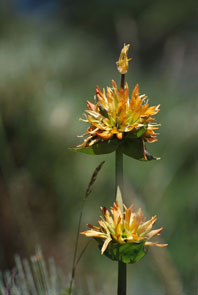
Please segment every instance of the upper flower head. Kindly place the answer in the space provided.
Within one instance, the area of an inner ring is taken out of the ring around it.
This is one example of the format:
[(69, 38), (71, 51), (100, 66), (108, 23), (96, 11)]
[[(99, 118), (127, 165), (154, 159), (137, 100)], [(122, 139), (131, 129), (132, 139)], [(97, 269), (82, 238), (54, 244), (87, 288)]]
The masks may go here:
[(120, 56), (118, 61), (116, 62), (118, 71), (122, 74), (126, 74), (128, 70), (128, 63), (131, 59), (130, 57), (128, 60), (128, 52), (130, 45), (128, 44), (129, 45), (124, 45), (123, 49), (121, 51)]
[(87, 137), (82, 144), (77, 147), (86, 147), (91, 146), (97, 142), (114, 138), (121, 140), (128, 135), (131, 138), (142, 137), (144, 141), (151, 142), (157, 141), (155, 130), (158, 129), (158, 125), (154, 122), (155, 120), (152, 116), (158, 113), (160, 105), (149, 107), (147, 96), (139, 94), (139, 85), (137, 84), (134, 89), (130, 99), (129, 94), (129, 88), (126, 82), (123, 90), (123, 88), (118, 89), (116, 83), (112, 80), (112, 88), (108, 87), (106, 92), (100, 90), (98, 85), (96, 89), (96, 95), (94, 104), (88, 101), (87, 102), (88, 109), (85, 114), (86, 120), (82, 120), (91, 124), (83, 136)]
[(152, 231), (152, 227), (157, 219), (156, 215), (147, 221), (143, 221), (143, 214), (140, 208), (137, 213), (134, 210), (133, 204), (128, 208), (124, 206), (124, 212), (122, 213), (117, 201), (111, 209), (111, 214), (105, 207), (101, 207), (101, 209), (103, 216), (98, 222), (100, 226), (99, 227), (88, 225), (91, 229), (81, 233), (88, 237), (92, 237), (102, 241), (103, 245), (101, 249), (101, 253), (102, 255), (111, 243), (122, 244), (137, 244), (141, 243), (145, 246), (150, 246), (154, 245), (160, 247), (164, 247), (168, 244), (160, 244), (157, 242), (149, 242), (150, 239), (155, 236), (159, 236), (162, 229), (162, 227)]

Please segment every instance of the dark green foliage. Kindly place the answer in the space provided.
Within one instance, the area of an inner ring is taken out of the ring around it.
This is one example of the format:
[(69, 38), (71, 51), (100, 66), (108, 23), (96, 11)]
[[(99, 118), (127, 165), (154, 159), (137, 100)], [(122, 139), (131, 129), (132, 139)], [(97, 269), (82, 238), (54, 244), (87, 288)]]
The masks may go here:
[(71, 150), (78, 152), (79, 152), (91, 155), (98, 155), (111, 153), (113, 152), (118, 148), (120, 143), (119, 140), (115, 139), (112, 140), (104, 141), (102, 141), (97, 143), (89, 147), (81, 148), (72, 148)]
[[(116, 261), (120, 261), (124, 263), (131, 264), (137, 262), (141, 259), (146, 255), (147, 250), (144, 244), (145, 243), (130, 243), (120, 244), (111, 242), (104, 253), (105, 257), (106, 256), (112, 260)], [(99, 243), (99, 249), (101, 249), (102, 245), (103, 244)]]
[(113, 152), (119, 149), (126, 155), (132, 158), (145, 161), (146, 160), (151, 160), (156, 159), (147, 152), (149, 151), (146, 151), (145, 146), (142, 139), (140, 138), (130, 138), (126, 138), (121, 141), (117, 139), (114, 139), (106, 141), (101, 141), (93, 145), (88, 147), (78, 148), (71, 148), (71, 150), (91, 155), (95, 155), (108, 154)]

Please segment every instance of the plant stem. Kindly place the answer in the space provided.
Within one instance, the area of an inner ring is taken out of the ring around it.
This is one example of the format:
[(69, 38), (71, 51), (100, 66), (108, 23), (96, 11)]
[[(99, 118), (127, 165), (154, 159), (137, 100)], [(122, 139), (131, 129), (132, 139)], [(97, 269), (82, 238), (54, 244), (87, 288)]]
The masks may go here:
[(86, 190), (85, 195), (82, 201), (82, 204), (79, 218), (77, 231), (76, 236), (75, 246), (73, 260), (72, 269), (72, 273), (69, 287), (68, 291), (67, 291), (69, 295), (72, 295), (73, 291), (72, 289), (75, 276), (76, 268), (82, 256), (86, 250), (89, 244), (89, 241), (86, 245), (81, 252), (77, 260), (78, 245), (79, 243), (79, 238), (81, 223), (85, 203), (90, 194), (91, 194), (93, 185), (95, 182), (98, 174), (102, 167), (105, 162), (106, 161), (102, 161), (96, 168), (93, 173), (90, 181)]
[(124, 84), (125, 78), (125, 74), (122, 74), (121, 77), (121, 83), (120, 88), (124, 89)]
[(127, 271), (126, 264), (122, 262), (118, 262), (118, 284), (117, 295), (126, 295), (126, 291), (127, 275)]
[(69, 295), (73, 294), (72, 293), (72, 288), (75, 275), (75, 271), (76, 269), (75, 267), (77, 254), (79, 238), (80, 229), (82, 217), (85, 201), (87, 199), (83, 199), (83, 201), (80, 214), (79, 218), (77, 231), (76, 238), (74, 254), (73, 259), (72, 269), (72, 273), (71, 277), (70, 284), (68, 292)]
[[(116, 196), (116, 201), (118, 201), (119, 206), (122, 212), (123, 212), (123, 167), (123, 153), (118, 149), (116, 150), (115, 163), (115, 176)], [(118, 264), (118, 284), (117, 295), (126, 295), (126, 279), (127, 277), (126, 264), (119, 261)]]
[(116, 191), (115, 189), (116, 195), (116, 201), (118, 201), (119, 206), (122, 212), (123, 212), (123, 154), (118, 148), (115, 153), (115, 185)]

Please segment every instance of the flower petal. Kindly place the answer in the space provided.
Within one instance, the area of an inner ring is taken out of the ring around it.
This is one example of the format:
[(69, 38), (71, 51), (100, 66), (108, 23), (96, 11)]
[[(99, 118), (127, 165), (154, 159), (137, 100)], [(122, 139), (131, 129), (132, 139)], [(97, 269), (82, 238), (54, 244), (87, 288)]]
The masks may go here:
[(112, 237), (108, 237), (105, 241), (103, 245), (101, 250), (101, 254), (103, 254), (107, 248), (112, 239), (110, 238)]

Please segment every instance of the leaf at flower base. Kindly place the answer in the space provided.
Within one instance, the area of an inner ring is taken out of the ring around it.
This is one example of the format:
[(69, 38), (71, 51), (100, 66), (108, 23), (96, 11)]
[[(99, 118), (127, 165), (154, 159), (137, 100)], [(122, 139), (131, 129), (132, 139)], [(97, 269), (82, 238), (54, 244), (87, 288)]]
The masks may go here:
[[(145, 149), (145, 155), (148, 161), (153, 160), (160, 160), (159, 156), (158, 158), (154, 157)], [(145, 160), (144, 158), (143, 160)]]
[(144, 144), (142, 140), (143, 139), (136, 139), (126, 138), (120, 147), (120, 148), (123, 153), (124, 154), (130, 157), (134, 158), (138, 160), (145, 160), (144, 155)]
[(93, 145), (88, 147), (78, 148), (69, 148), (73, 151), (79, 152), (91, 155), (98, 155), (111, 153), (115, 151), (118, 147), (120, 143), (121, 142), (117, 139), (113, 139), (111, 140), (105, 141), (101, 141)]
[[(144, 243), (128, 243), (122, 244), (114, 243), (110, 243), (105, 252), (104, 251), (104, 255), (111, 259), (111, 260), (118, 261), (128, 264), (131, 264), (137, 262), (145, 256), (147, 252), (147, 248), (144, 245)], [(99, 243), (99, 247), (101, 250), (101, 246)]]
[(140, 138), (133, 139), (131, 138), (126, 138), (125, 140), (119, 148), (120, 148), (123, 153), (124, 154), (128, 156), (141, 161), (145, 161), (155, 160), (158, 159), (154, 157), (146, 150), (145, 145), (142, 139)]
[(79, 148), (70, 148), (70, 150), (74, 151), (91, 155), (99, 155), (111, 153), (115, 151), (119, 148), (122, 152), (124, 154), (135, 159), (142, 161), (158, 160), (159, 158), (154, 157), (146, 150), (145, 145), (142, 138), (135, 138), (127, 137), (121, 141), (117, 139), (116, 138), (105, 141), (101, 141), (92, 145), (92, 146), (85, 147)]

